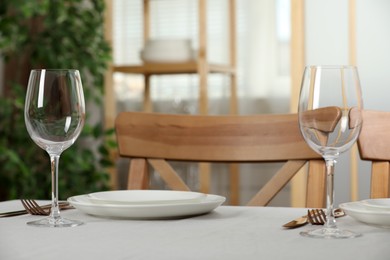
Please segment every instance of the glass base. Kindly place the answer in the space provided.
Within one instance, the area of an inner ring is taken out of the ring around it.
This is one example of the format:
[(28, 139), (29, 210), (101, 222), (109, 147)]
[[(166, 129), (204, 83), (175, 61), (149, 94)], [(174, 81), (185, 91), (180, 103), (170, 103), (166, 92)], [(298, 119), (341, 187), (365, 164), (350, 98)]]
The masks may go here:
[(300, 235), (307, 237), (315, 238), (334, 239), (344, 239), (360, 237), (362, 234), (347, 230), (341, 230), (337, 228), (323, 228), (319, 229), (309, 230), (301, 232), (300, 231)]
[(75, 220), (71, 220), (60, 217), (56, 218), (48, 217), (39, 220), (28, 222), (27, 221), (27, 225), (35, 226), (40, 227), (51, 227), (55, 228), (60, 227), (73, 227), (78, 226), (83, 224), (83, 222)]

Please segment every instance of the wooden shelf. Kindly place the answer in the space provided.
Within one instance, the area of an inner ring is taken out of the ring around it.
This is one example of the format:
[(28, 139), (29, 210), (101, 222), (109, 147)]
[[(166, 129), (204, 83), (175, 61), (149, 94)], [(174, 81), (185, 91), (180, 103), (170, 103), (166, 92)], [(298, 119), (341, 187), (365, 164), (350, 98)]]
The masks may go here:
[[(230, 114), (238, 114), (236, 72), (236, 23), (235, 25), (236, 16), (235, 11), (236, 7), (235, 0), (228, 0), (228, 12), (227, 17), (229, 28), (229, 52), (230, 56), (227, 64), (216, 64), (208, 61), (207, 48), (207, 0), (198, 0), (198, 20), (199, 24), (198, 29), (199, 36), (198, 43), (198, 56), (194, 60), (186, 62), (170, 63), (157, 63), (147, 62), (142, 64), (112, 65), (112, 72), (119, 72), (123, 73), (144, 75), (144, 96), (143, 105), (144, 111), (153, 112), (153, 107), (150, 92), (150, 76), (155, 75), (193, 74), (199, 75), (199, 114), (208, 114), (208, 85), (207, 76), (211, 73), (218, 73), (227, 74), (230, 78), (231, 83), (230, 90)], [(150, 17), (151, 19), (150, 6), (152, 0), (141, 0), (143, 4), (143, 36), (145, 44), (150, 38)]]
[[(229, 5), (227, 18), (230, 32), (228, 43), (230, 56), (228, 64), (221, 64), (209, 63), (207, 55), (207, 0), (198, 0), (198, 18), (199, 22), (198, 31), (199, 37), (197, 46), (198, 50), (198, 55), (195, 60), (187, 62), (173, 63), (151, 63), (120, 65), (112, 65), (110, 69), (110, 73), (117, 72), (144, 75), (144, 96), (143, 105), (144, 111), (153, 112), (153, 107), (151, 98), (150, 83), (150, 76), (156, 75), (193, 74), (199, 75), (199, 96), (198, 104), (199, 114), (208, 114), (208, 83), (207, 76), (211, 73), (216, 73), (227, 74), (230, 78), (230, 114), (238, 114), (236, 72), (236, 23), (235, 25), (236, 16), (235, 11), (236, 7), (235, 0), (228, 0)], [(238, 188), (239, 186), (238, 165), (231, 165), (231, 173), (230, 177), (231, 181), (230, 196), (232, 205), (237, 205), (239, 200)], [(151, 0), (142, 0), (143, 4), (143, 36), (145, 44), (150, 38), (150, 4)], [(199, 167), (200, 175), (200, 192), (209, 193), (210, 183), (210, 165), (206, 163), (202, 163)]]
[[(199, 69), (199, 64), (195, 61), (189, 61), (191, 62), (175, 63), (145, 63), (141, 65), (130, 65), (114, 66), (113, 69), (114, 72), (119, 72), (133, 74), (155, 75), (174, 74), (197, 74)], [(217, 73), (236, 74), (236, 69), (228, 65), (222, 64), (208, 64), (206, 69), (208, 73)]]

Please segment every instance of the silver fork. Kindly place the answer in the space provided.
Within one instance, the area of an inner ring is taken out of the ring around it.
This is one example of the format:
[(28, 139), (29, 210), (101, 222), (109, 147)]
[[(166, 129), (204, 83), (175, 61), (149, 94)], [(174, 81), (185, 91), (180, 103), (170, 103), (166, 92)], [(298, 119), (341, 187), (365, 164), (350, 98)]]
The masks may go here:
[(325, 210), (319, 209), (311, 209), (310, 211), (309, 209), (307, 215), (309, 223), (313, 225), (323, 225), (326, 221), (326, 215), (324, 211)]
[[(51, 207), (41, 207), (35, 200), (31, 199), (21, 199), (21, 202), (26, 211), (32, 215), (45, 215), (45, 216), (49, 215), (51, 211)], [(67, 202), (59, 202), (59, 207), (61, 210), (72, 209), (73, 207)]]
[[(324, 225), (326, 221), (326, 215), (324, 210), (322, 209), (312, 209), (308, 211), (307, 217), (309, 222), (310, 223), (313, 225)], [(334, 217), (336, 218), (345, 216), (345, 214), (343, 210), (338, 208), (334, 210)]]

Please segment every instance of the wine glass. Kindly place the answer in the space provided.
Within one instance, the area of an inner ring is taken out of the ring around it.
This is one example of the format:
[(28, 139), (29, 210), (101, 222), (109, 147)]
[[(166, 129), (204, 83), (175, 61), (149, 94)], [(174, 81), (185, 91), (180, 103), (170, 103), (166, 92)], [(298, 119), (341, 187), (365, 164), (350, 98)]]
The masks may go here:
[(29, 135), (35, 143), (49, 154), (51, 167), (52, 189), (51, 196), (52, 200), (51, 211), (50, 215), (46, 218), (35, 221), (27, 222), (28, 225), (51, 227), (69, 227), (81, 225), (81, 221), (69, 220), (61, 217), (58, 202), (58, 164), (61, 153), (73, 144), (78, 137), (84, 125), (85, 119), (85, 107), (83, 89), (80, 75), (78, 70), (66, 69), (38, 69), (31, 71), (29, 79), (25, 103), (25, 122)]
[(323, 228), (301, 232), (301, 235), (310, 237), (323, 238), (350, 238), (360, 236), (360, 234), (346, 230), (341, 230), (337, 227), (334, 216), (334, 166), (340, 154), (350, 149), (359, 136), (362, 124), (362, 114), (363, 104), (360, 83), (357, 68), (353, 66), (306, 66), (302, 81), (298, 110), (300, 130), (305, 140), (313, 150), (322, 155), (326, 163), (327, 193), (326, 199), (327, 207), (326, 213), (327, 220)]

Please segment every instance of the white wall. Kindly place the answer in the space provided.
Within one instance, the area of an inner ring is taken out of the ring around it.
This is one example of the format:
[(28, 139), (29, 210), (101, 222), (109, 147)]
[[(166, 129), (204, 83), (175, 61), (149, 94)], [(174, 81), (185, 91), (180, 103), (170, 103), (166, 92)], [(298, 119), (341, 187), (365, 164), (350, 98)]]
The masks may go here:
[(306, 64), (311, 65), (325, 65), (348, 64), (348, 0), (329, 0), (325, 1), (321, 0), (305, 0), (305, 32)]
[[(365, 109), (390, 110), (390, 104), (388, 100), (390, 96), (390, 31), (390, 0), (377, 0), (373, 1), (363, 0), (356, 0), (356, 25), (357, 63), (361, 81)], [(305, 5), (305, 24), (306, 64), (349, 64), (348, 47), (349, 42), (348, 35), (348, 0), (306, 0)], [(341, 157), (336, 167), (336, 192), (335, 196), (336, 204), (342, 202), (350, 200), (349, 173), (350, 162), (349, 153)], [(369, 175), (370, 165), (366, 162), (359, 162), (359, 199), (368, 198), (370, 181)]]
[(390, 110), (390, 104), (389, 100), (390, 94), (390, 6), (390, 1), (386, 0), (377, 0), (373, 1), (361, 0), (357, 0), (357, 61), (359, 68), (365, 104), (365, 108), (369, 109)]

